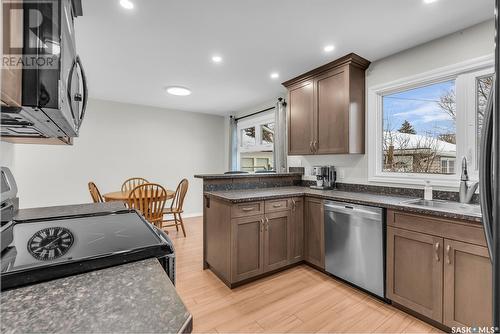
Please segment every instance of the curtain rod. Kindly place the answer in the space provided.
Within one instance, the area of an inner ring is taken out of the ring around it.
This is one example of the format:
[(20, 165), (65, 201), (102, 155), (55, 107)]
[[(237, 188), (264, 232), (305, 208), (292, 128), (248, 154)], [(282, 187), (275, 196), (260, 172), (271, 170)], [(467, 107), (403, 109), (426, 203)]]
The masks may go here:
[(256, 115), (261, 113), (275, 109), (274, 105), (273, 107), (270, 107), (266, 109), (255, 112), (251, 114), (247, 115), (237, 118), (235, 118), (235, 121), (238, 121), (242, 119)]

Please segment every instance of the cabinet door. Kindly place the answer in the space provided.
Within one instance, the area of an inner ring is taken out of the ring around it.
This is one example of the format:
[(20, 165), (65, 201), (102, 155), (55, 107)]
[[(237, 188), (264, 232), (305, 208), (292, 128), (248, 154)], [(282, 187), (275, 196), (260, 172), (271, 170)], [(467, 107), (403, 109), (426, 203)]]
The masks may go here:
[(487, 248), (470, 244), (445, 239), (444, 290), (444, 324), (450, 327), (488, 327), (492, 326), (492, 268)]
[(307, 198), (305, 202), (306, 207), (305, 220), (305, 260), (310, 263), (320, 268), (324, 269), (324, 229), (324, 214), (323, 201), (318, 199), (311, 198)]
[(294, 198), (290, 200), (291, 204), (291, 211), (289, 241), (290, 239), (289, 258), (289, 263), (294, 263), (303, 260), (304, 256), (304, 202), (302, 198)]
[(231, 282), (237, 282), (257, 275), (263, 273), (263, 227), (264, 217), (260, 215), (255, 216), (240, 218), (232, 220), (232, 232), (231, 273)]
[(387, 232), (387, 297), (397, 303), (413, 310), (429, 318), (442, 322), (443, 268), (443, 239), (429, 235), (388, 227)]
[(308, 81), (289, 88), (288, 109), (288, 151), (290, 155), (302, 155), (313, 154), (313, 143), (315, 136), (315, 129), (316, 121), (315, 116), (314, 85), (313, 81)]
[(349, 153), (349, 76), (348, 65), (343, 67), (330, 71), (317, 78), (317, 107), (318, 131), (316, 147), (316, 153), (321, 154), (342, 154)]
[(264, 232), (264, 272), (278, 269), (288, 264), (289, 233), (290, 210), (266, 214)]

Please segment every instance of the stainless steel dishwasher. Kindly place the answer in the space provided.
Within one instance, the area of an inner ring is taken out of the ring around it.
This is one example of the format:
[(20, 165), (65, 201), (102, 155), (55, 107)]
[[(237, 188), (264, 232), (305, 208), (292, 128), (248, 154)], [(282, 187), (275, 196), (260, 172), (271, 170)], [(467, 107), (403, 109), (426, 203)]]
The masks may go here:
[(325, 267), (326, 271), (361, 288), (381, 297), (385, 298), (385, 266), (384, 235), (385, 231), (383, 209), (379, 208), (329, 201), (324, 203), (325, 227)]

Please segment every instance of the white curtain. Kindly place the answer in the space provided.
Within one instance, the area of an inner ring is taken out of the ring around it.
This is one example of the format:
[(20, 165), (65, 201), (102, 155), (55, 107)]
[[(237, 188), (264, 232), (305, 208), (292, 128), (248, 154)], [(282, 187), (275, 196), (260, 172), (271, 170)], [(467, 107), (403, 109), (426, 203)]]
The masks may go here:
[(286, 135), (286, 103), (283, 98), (279, 98), (275, 110), (275, 121), (274, 144), (274, 159), (276, 172), (280, 173), (287, 172), (287, 151), (286, 142), (287, 144)]
[(230, 116), (229, 123), (230, 138), (229, 149), (229, 165), (230, 163), (229, 170), (232, 171), (236, 171), (237, 169), (237, 151), (238, 139), (237, 126), (237, 122), (234, 116)]

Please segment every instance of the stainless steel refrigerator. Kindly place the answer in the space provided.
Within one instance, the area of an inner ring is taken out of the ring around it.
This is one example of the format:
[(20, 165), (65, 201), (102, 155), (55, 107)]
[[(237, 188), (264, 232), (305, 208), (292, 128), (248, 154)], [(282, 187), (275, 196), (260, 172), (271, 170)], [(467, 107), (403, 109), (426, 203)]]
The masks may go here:
[(500, 32), (498, 14), (500, 0), (495, 0), (495, 82), (494, 87), (491, 91), (485, 116), (481, 141), (480, 166), (480, 183), (481, 203), (483, 218), (483, 223), (491, 260), (493, 265), (493, 324), (496, 332), (500, 332), (500, 176), (500, 112), (499, 104), (500, 100), (499, 55), (499, 36)]

